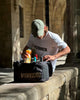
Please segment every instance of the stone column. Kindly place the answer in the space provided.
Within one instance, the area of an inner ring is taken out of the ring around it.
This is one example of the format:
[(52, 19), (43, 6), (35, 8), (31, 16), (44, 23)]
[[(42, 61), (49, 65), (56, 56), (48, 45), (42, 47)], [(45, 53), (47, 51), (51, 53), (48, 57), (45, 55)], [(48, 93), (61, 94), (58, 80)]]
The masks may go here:
[(66, 39), (68, 44), (71, 49), (71, 52), (68, 56), (66, 62), (70, 61), (68, 62), (70, 62), (73, 54), (73, 35), (71, 25), (71, 18), (70, 5), (70, 0), (67, 1), (66, 14), (66, 32), (67, 38)]
[(77, 38), (76, 40), (77, 36), (77, 30), (76, 17), (75, 12), (76, 6), (76, 2), (73, 1), (75, 0), (68, 0), (67, 3), (67, 9), (66, 14), (67, 12), (66, 16), (67, 14), (66, 19), (66, 31), (67, 39), (66, 37), (67, 42), (71, 49), (71, 53), (69, 54), (68, 55), (66, 60), (67, 64), (69, 62), (70, 63), (74, 63), (75, 61), (77, 50)]
[(12, 68), (13, 62), (19, 60), (20, 56), (20, 39), (19, 24), (19, 10), (18, 3), (17, 1), (19, 0), (0, 0), (0, 41), (1, 39), (0, 46), (0, 67)]
[(19, 17), (20, 19), (19, 15), (20, 13), (19, 9), (20, 11), (19, 4), (18, 0), (11, 0), (11, 21), (12, 31), (11, 29), (12, 37), (12, 59), (11, 57), (12, 61), (12, 66), (15, 61), (19, 61), (20, 59), (20, 22)]
[(80, 60), (80, 0), (77, 0), (77, 7), (76, 11), (77, 15), (77, 33), (78, 45), (78, 57)]
[(11, 67), (12, 65), (12, 41), (11, 26), (11, 0), (0, 0), (0, 67)]

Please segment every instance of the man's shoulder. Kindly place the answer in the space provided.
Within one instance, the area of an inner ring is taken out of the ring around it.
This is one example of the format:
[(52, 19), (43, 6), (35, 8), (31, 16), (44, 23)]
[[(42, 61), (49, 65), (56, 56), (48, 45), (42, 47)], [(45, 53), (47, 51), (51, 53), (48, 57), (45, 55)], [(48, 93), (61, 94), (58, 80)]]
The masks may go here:
[(28, 43), (29, 42), (33, 42), (34, 41), (34, 37), (31, 33), (30, 35)]
[(34, 37), (33, 36), (31, 32), (30, 37)]
[(53, 39), (55, 39), (60, 36), (56, 33), (49, 31), (48, 30), (48, 35)]
[(31, 40), (36, 38), (31, 34), (30, 33), (30, 38), (28, 39), (32, 39)]

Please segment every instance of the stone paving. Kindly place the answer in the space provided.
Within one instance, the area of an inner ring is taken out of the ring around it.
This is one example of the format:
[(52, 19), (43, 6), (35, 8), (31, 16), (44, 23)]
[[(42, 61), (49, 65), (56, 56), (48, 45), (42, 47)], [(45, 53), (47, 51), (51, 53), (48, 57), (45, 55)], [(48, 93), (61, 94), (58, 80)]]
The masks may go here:
[(13, 69), (9, 68), (0, 68), (0, 85), (14, 81), (13, 80)]

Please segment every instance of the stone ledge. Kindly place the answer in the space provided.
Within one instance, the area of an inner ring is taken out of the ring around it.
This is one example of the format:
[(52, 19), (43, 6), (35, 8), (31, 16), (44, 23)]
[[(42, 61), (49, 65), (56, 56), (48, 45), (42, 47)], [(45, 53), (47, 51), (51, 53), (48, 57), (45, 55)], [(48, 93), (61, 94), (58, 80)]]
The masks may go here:
[[(52, 77), (50, 77), (48, 81), (40, 83), (13, 83), (5, 84), (1, 86), (0, 87), (0, 100), (43, 100), (45, 98), (46, 98), (45, 100), (53, 100), (53, 97), (54, 98), (59, 98), (59, 96), (61, 92), (61, 88), (67, 83), (69, 84), (70, 81), (74, 78), (78, 76), (78, 68), (74, 67), (66, 67), (62, 68), (58, 68), (55, 72)], [(55, 97), (53, 95), (52, 99), (49, 98), (51, 98), (51, 93), (54, 93), (52, 94), (57, 96)], [(66, 93), (62, 94), (65, 95), (65, 94)], [(55, 100), (56, 100), (58, 99), (54, 99)], [(66, 91), (65, 89), (64, 91)]]

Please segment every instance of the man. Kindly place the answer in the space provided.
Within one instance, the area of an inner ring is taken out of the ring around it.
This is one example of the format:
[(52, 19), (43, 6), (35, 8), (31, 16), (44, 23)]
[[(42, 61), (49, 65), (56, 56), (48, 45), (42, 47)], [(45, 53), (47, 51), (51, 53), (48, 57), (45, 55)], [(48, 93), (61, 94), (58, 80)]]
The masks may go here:
[(36, 20), (33, 20), (31, 28), (32, 28), (32, 33), (28, 42), (27, 46), (24, 48), (22, 56), (24, 60), (25, 56), (26, 58), (25, 50), (28, 48), (32, 48), (32, 49), (34, 48), (35, 49), (37, 54), (41, 57), (43, 57), (43, 60), (46, 61), (51, 61), (53, 68), (53, 72), (54, 72), (56, 67), (54, 66), (56, 66), (56, 62), (57, 58), (58, 58), (69, 53), (70, 53), (70, 49), (68, 45), (63, 41), (61, 39), (58, 34), (48, 31), (48, 27), (45, 25), (44, 25), (43, 21), (39, 19), (34, 19)]

